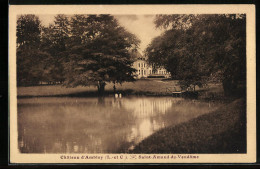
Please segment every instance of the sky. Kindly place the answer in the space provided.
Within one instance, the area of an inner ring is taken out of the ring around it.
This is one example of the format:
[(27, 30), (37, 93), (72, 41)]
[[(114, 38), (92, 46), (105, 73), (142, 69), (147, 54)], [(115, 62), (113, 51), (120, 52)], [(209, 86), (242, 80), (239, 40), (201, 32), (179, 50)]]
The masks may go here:
[(140, 52), (143, 52), (147, 46), (151, 41), (154, 37), (158, 36), (164, 31), (157, 28), (156, 30), (155, 25), (153, 22), (155, 17), (155, 15), (120, 15), (122, 16), (117, 15), (116, 18), (123, 27), (124, 27), (130, 32), (134, 34), (141, 40), (140, 47)]
[[(130, 32), (134, 34), (141, 40), (140, 47), (139, 51), (142, 53), (153, 38), (160, 35), (160, 34), (164, 31), (158, 28), (156, 30), (155, 25), (153, 22), (155, 17), (155, 15), (115, 15), (115, 17), (118, 21), (120, 25), (124, 27)], [(48, 26), (49, 24), (54, 22), (54, 16), (56, 15), (39, 15), (39, 18), (44, 26)]]

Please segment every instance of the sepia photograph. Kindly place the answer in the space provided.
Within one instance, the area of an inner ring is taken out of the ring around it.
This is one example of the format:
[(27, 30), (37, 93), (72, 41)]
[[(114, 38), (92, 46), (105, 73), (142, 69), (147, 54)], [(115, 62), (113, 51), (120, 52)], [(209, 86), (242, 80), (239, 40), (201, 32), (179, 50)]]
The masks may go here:
[(60, 6), (59, 10), (54, 6), (19, 6), (11, 5), (9, 14), (10, 32), (9, 56), (10, 94), (10, 157), (12, 163), (153, 163), (242, 162), (254, 162), (256, 158), (256, 149), (255, 140), (256, 136), (255, 87), (255, 52), (254, 7), (250, 5), (225, 6), (221, 11), (216, 4), (211, 12), (207, 12), (208, 6), (189, 8), (173, 6), (146, 6), (138, 5), (104, 6)]

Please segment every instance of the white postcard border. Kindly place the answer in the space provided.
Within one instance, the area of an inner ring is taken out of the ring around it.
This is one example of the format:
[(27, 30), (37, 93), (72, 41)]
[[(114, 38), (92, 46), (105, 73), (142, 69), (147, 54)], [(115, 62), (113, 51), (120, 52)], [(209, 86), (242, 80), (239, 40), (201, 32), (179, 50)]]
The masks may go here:
[[(255, 5), (10, 5), (9, 8), (9, 100), (10, 144), (10, 163), (14, 164), (15, 163), (251, 163), (256, 162), (256, 67), (255, 12)], [(157, 154), (170, 157), (164, 159), (148, 158), (150, 156), (154, 157), (154, 154), (24, 154), (19, 152), (18, 147), (17, 116), (17, 98), (16, 75), (16, 16), (22, 14), (64, 14), (135, 14), (139, 15), (150, 14), (216, 14), (225, 13), (245, 13), (247, 22), (247, 154)], [(196, 156), (199, 158), (188, 158), (186, 157)], [(64, 159), (64, 157), (70, 156), (69, 159)], [(147, 157), (139, 159), (140, 156)], [(94, 159), (90, 159), (85, 156), (87, 156)]]

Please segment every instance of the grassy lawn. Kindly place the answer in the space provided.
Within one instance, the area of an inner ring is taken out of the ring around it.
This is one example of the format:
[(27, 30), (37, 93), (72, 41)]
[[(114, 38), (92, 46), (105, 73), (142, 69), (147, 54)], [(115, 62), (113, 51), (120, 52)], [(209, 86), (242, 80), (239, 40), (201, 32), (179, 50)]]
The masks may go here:
[[(18, 96), (22, 97), (24, 96), (28, 96), (32, 97), (37, 96), (87, 96), (91, 95), (96, 96), (97, 92), (97, 88), (94, 86), (80, 86), (73, 88), (67, 88), (61, 85), (44, 85), (40, 86), (18, 87)], [(116, 84), (116, 90), (126, 94), (165, 94), (169, 94), (170, 90), (174, 90), (174, 85), (176, 89), (176, 90), (180, 90), (180, 86), (178, 88), (177, 81), (171, 80), (163, 81), (160, 79), (145, 79), (143, 80), (138, 80), (134, 82), (126, 82), (121, 85), (120, 84)], [(113, 92), (113, 85), (112, 83), (108, 83), (105, 88), (106, 93), (108, 94), (112, 94)], [(217, 90), (222, 90), (220, 86), (215, 84), (213, 85), (211, 84), (207, 87), (211, 89), (209, 90), (220, 92)], [(201, 90), (202, 89), (197, 88), (197, 90)]]
[(144, 140), (138, 145), (129, 153), (246, 153), (246, 111), (245, 100), (239, 99), (211, 113), (200, 116), (192, 120), (182, 124), (175, 126), (168, 127), (158, 131)]
[[(79, 94), (84, 94), (89, 95), (87, 94), (92, 93), (96, 94), (97, 90), (98, 89), (94, 86), (80, 86), (73, 88), (67, 88), (61, 85), (44, 85), (40, 86), (18, 87), (18, 96), (45, 96), (70, 95), (75, 94), (75, 95)], [(134, 94), (139, 93), (149, 92), (151, 93), (166, 92), (166, 88), (167, 88), (171, 87), (177, 83), (176, 81), (161, 81), (161, 79), (154, 79), (150, 80), (146, 79), (148, 80), (138, 80), (134, 82), (126, 82), (121, 85), (116, 83), (116, 87), (117, 91), (121, 91), (125, 92), (127, 91)], [(105, 87), (105, 91), (109, 93), (109, 92), (113, 92), (113, 85), (112, 83), (108, 83)]]

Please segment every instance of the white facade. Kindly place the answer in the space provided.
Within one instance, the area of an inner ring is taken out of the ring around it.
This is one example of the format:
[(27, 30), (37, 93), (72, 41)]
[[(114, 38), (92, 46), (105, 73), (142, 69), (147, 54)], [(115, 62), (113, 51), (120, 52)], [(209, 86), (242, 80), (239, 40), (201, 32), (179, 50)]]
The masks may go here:
[(165, 76), (163, 77), (168, 78), (170, 77), (170, 73), (164, 68), (161, 68), (163, 67), (156, 69), (158, 70), (154, 70), (153, 71), (152, 66), (148, 65), (148, 64), (145, 58), (143, 57), (139, 57), (135, 59), (137, 60), (133, 63), (133, 68), (134, 68), (138, 71), (136, 72), (137, 78), (146, 78), (150, 76), (154, 77), (159, 76)]

